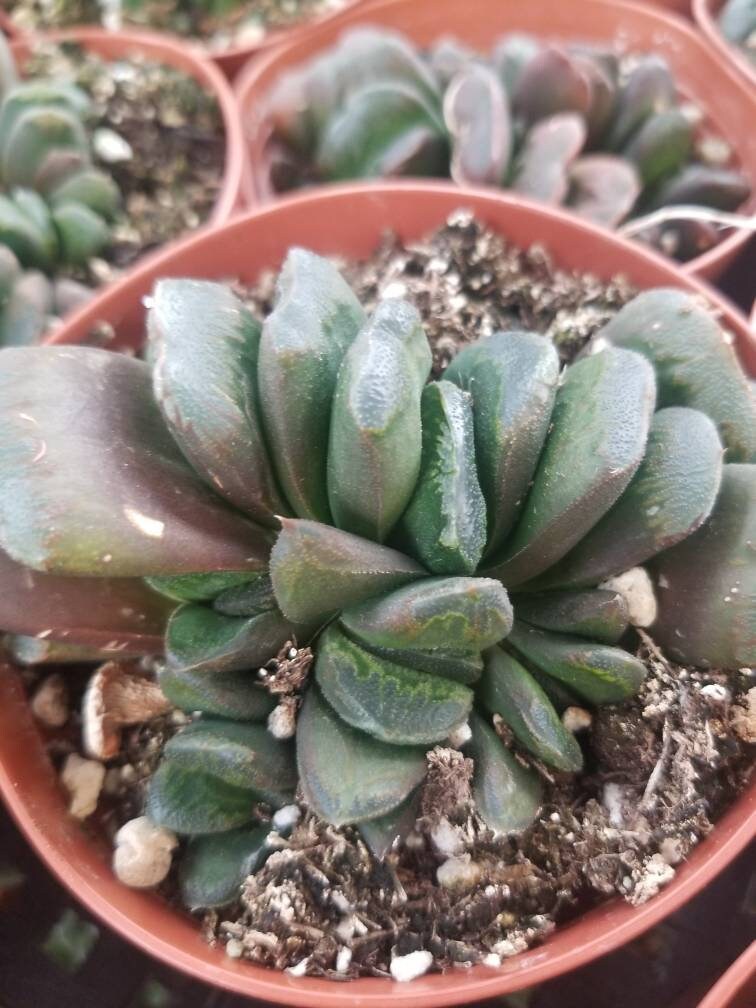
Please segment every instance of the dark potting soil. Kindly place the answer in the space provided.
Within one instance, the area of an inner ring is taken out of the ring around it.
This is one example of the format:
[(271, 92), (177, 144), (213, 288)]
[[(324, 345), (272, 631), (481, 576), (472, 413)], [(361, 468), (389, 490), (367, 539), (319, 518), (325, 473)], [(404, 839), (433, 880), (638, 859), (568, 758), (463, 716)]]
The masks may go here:
[(221, 115), (214, 97), (190, 76), (174, 68), (135, 56), (116, 61), (106, 60), (72, 43), (37, 47), (25, 66), (26, 76), (73, 80), (90, 95), (94, 107), (90, 125), (96, 164), (113, 177), (123, 195), (123, 209), (113, 230), (114, 240), (105, 257), (97, 260), (75, 277), (93, 287), (112, 280), (144, 253), (206, 223), (217, 199), (224, 171), (225, 139)]
[[(645, 663), (649, 673), (637, 697), (623, 704), (577, 713), (584, 726), (578, 733), (586, 768), (579, 776), (555, 773), (518, 748), (506, 726), (493, 720), (505, 746), (544, 778), (544, 803), (537, 821), (519, 837), (494, 837), (478, 816), (470, 796), (471, 761), (451, 746), (437, 746), (428, 755), (428, 774), (415, 823), (382, 862), (376, 860), (354, 828), (335, 829), (314, 817), (297, 795), (300, 818), (289, 838), (271, 832), (272, 855), (258, 872), (245, 881), (237, 904), (201, 915), (203, 935), (231, 955), (275, 968), (343, 981), (365, 975), (388, 976), (401, 957), (420, 950), (431, 953), (430, 970), (462, 968), (478, 962), (494, 966), (545, 938), (555, 927), (603, 901), (619, 897), (637, 906), (655, 895), (747, 783), (756, 744), (756, 686), (752, 669), (699, 671), (670, 663), (646, 633), (639, 630), (631, 647)], [(339, 264), (367, 308), (384, 295), (406, 296), (419, 307), (434, 352), (434, 376), (464, 343), (500, 328), (526, 327), (549, 334), (566, 362), (576, 357), (595, 332), (635, 293), (622, 277), (606, 283), (594, 277), (556, 269), (543, 249), (517, 250), (461, 210), (428, 239), (406, 245), (389, 235), (367, 262)], [(140, 813), (145, 788), (166, 738), (180, 727), (182, 716), (167, 716), (124, 733), (124, 749), (113, 765), (100, 816), (111, 836), (122, 822)], [(309, 669), (309, 653), (300, 651), (290, 660), (286, 649), (267, 666), (262, 682), (295, 705)], [(272, 273), (239, 292), (258, 315), (268, 312), (275, 287)], [(179, 854), (161, 892), (176, 905), (175, 869)]]

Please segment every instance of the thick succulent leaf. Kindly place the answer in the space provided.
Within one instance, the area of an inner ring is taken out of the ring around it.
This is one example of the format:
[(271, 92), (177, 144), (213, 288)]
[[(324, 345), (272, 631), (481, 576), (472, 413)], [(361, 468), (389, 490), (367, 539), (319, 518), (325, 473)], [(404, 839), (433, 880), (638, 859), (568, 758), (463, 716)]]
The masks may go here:
[(337, 527), (381, 543), (399, 519), (410, 499), (419, 473), (422, 447), (421, 434), (420, 399), (431, 365), (431, 353), (417, 310), (406, 302), (394, 299), (383, 300), (347, 352), (338, 375), (332, 408), (328, 460), (328, 494), (331, 511)]
[(517, 618), (536, 627), (560, 633), (572, 634), (608, 644), (616, 643), (628, 628), (629, 618), (627, 604), (623, 596), (614, 591), (602, 589), (587, 589), (583, 590), (568, 590), (518, 595), (515, 600)]
[(618, 150), (622, 148), (631, 136), (652, 114), (662, 112), (673, 104), (676, 94), (675, 82), (666, 60), (660, 56), (652, 54), (639, 58), (618, 96), (612, 123), (607, 140), (608, 149)]
[(170, 618), (166, 636), (166, 656), (168, 664), (173, 670), (211, 673), (256, 668), (273, 658), (284, 644), (294, 636), (292, 626), (276, 608), (250, 617), (234, 617), (226, 616), (205, 605), (189, 603), (178, 608)]
[(63, 180), (49, 192), (48, 198), (53, 205), (72, 203), (82, 204), (106, 220), (112, 220), (118, 213), (121, 207), (121, 193), (112, 177), (95, 168), (86, 168), (71, 175)]
[(724, 668), (750, 667), (756, 664), (756, 511), (756, 465), (729, 464), (724, 467), (721, 488), (714, 510), (708, 520), (698, 531), (675, 547), (659, 556), (654, 564), (658, 585), (657, 596), (659, 616), (651, 631), (655, 639), (670, 657), (686, 664)]
[(697, 204), (725, 211), (736, 211), (745, 201), (752, 191), (751, 183), (741, 172), (727, 168), (720, 168), (699, 164), (690, 164), (670, 178), (658, 189), (649, 205), (650, 210), (666, 206)]
[(586, 137), (585, 123), (580, 116), (571, 112), (559, 113), (537, 122), (528, 132), (516, 161), (511, 187), (522, 195), (551, 204), (561, 204), (569, 191), (568, 169), (583, 147)]
[(296, 786), (297, 779), (293, 743), (275, 739), (264, 726), (217, 719), (203, 718), (192, 723), (170, 739), (164, 749), (163, 761), (193, 773), (208, 774), (220, 783), (252, 792), (261, 800), (275, 806), (285, 803)]
[(643, 124), (623, 150), (623, 156), (636, 164), (644, 185), (651, 186), (680, 170), (686, 162), (692, 150), (694, 129), (689, 119), (678, 108), (672, 108), (650, 116)]
[(4, 303), (10, 295), (13, 288), (22, 275), (19, 263), (17, 258), (11, 250), (6, 245), (0, 245), (0, 302)]
[(636, 170), (630, 162), (612, 155), (593, 154), (577, 159), (571, 166), (569, 172), (569, 190), (568, 204), (578, 215), (602, 226), (613, 228), (628, 216), (641, 192), (641, 184)]
[(254, 616), (275, 608), (276, 604), (272, 583), (269, 574), (261, 573), (245, 583), (235, 586), (230, 586), (214, 599), (213, 607), (220, 613), (227, 616)]
[(106, 221), (88, 207), (79, 203), (61, 203), (52, 208), (52, 219), (58, 236), (62, 261), (73, 266), (86, 266), (91, 258), (102, 252), (110, 242), (111, 238), (110, 230)]
[(23, 346), (32, 346), (39, 342), (49, 326), (54, 309), (54, 297), (52, 285), (45, 275), (35, 270), (28, 270), (18, 279), (3, 306), (0, 315), (0, 347)]
[(636, 694), (646, 674), (646, 668), (642, 662), (622, 649), (588, 641), (584, 639), (537, 629), (516, 621), (507, 643), (546, 674), (559, 680), (586, 700), (595, 704), (616, 703)]
[(262, 524), (275, 524), (274, 516), (287, 510), (278, 489), (263, 436), (259, 411), (257, 377), (260, 325), (227, 285), (194, 279), (162, 279), (154, 287), (147, 318), (155, 397), (168, 427), (190, 464), (217, 493)]
[(299, 716), (297, 734), (297, 759), (301, 786), (308, 805), (322, 818), (336, 826), (357, 823), (383, 816), (400, 806), (424, 778), (426, 770), (425, 750), (421, 747), (389, 745), (357, 731), (342, 721), (322, 698), (314, 686), (307, 693)]
[(642, 355), (612, 347), (568, 367), (558, 392), (552, 418), (552, 430), (546, 442), (524, 510), (502, 560), (489, 573), (511, 587), (533, 578), (563, 557), (589, 531), (622, 494), (642, 460), (655, 398), (654, 371)]
[(171, 576), (158, 576), (146, 578), (147, 583), (156, 591), (176, 601), (196, 602), (211, 601), (225, 591), (250, 582), (267, 577), (266, 573), (245, 571), (223, 571), (224, 572), (197, 573)]
[(417, 135), (418, 130), (438, 136), (439, 141), (429, 162), (427, 174), (440, 174), (445, 170), (447, 148), (439, 113), (418, 88), (396, 80), (371, 84), (350, 93), (343, 104), (333, 113), (320, 140), (315, 158), (315, 167), (320, 176), (329, 180), (384, 177), (396, 173), (396, 165), (406, 158), (406, 145), (404, 138)]
[(12, 250), (22, 265), (38, 268), (47, 272), (51, 271), (59, 253), (57, 235), (48, 216), (47, 227), (40, 227), (39, 221), (27, 213), (10, 197), (0, 194), (0, 243)]
[(441, 574), (473, 574), (480, 560), (486, 543), (486, 508), (476, 471), (472, 403), (472, 397), (447, 380), (427, 384), (422, 395), (422, 463), (416, 488), (400, 525), (402, 538), (411, 544), (411, 550), (431, 572)]
[(302, 249), (291, 249), (288, 254), (278, 279), (275, 308), (265, 321), (259, 348), (258, 379), (261, 409), (266, 437), (282, 488), (294, 512), (301, 517), (330, 521), (326, 483), (326, 470), (331, 406), (338, 371), (344, 355), (364, 322), (364, 314), (354, 294), (336, 269), (328, 260)]
[(380, 861), (384, 859), (397, 840), (402, 840), (414, 827), (419, 813), (419, 791), (415, 791), (399, 806), (384, 815), (360, 823), (358, 829), (361, 836), (375, 858)]
[(573, 112), (584, 118), (588, 114), (591, 103), (591, 87), (589, 79), (577, 61), (564, 51), (554, 46), (548, 46), (534, 55), (521, 72), (513, 93), (513, 107), (515, 114), (529, 124), (536, 122), (559, 113)]
[(727, 0), (720, 9), (718, 15), (718, 25), (724, 36), (732, 42), (745, 42), (756, 29), (756, 2), (752, 0)]
[(570, 706), (581, 706), (585, 703), (576, 692), (572, 691), (562, 682), (538, 669), (535, 665), (531, 665), (529, 669), (530, 674), (543, 691), (555, 709), (561, 714)]
[(148, 367), (138, 360), (98, 349), (78, 347), (39, 347), (4, 350), (0, 356), (0, 413), (5, 433), (0, 451), (0, 545), (17, 560), (34, 569), (77, 575), (143, 576), (219, 570), (263, 569), (267, 562), (269, 535), (226, 507), (196, 477), (177, 450), (152, 399)]
[(278, 605), (289, 619), (299, 622), (310, 622), (423, 577), (426, 573), (415, 561), (397, 551), (320, 523), (303, 520), (282, 519), (282, 529), (270, 557), (270, 574)]
[(480, 652), (501, 640), (511, 629), (513, 614), (507, 594), (500, 582), (490, 579), (463, 577), (436, 577), (425, 579), (395, 590), (388, 594), (346, 609), (341, 615), (341, 622), (351, 636), (374, 647), (427, 651), (432, 650)]
[(164, 759), (150, 779), (145, 805), (145, 813), (152, 822), (180, 834), (195, 835), (221, 833), (253, 821), (258, 799), (251, 791), (227, 784), (198, 768), (187, 767), (175, 761)]
[(464, 652), (456, 650), (435, 649), (431, 650), (407, 650), (387, 648), (365, 644), (366, 650), (399, 665), (447, 678), (468, 685), (475, 683), (481, 676), (483, 668), (483, 661), (480, 652)]
[(504, 36), (495, 43), (491, 56), (491, 61), (509, 95), (514, 93), (521, 76), (525, 68), (541, 50), (541, 43), (531, 35), (513, 32)]
[(0, 631), (32, 636), (82, 646), (151, 654), (162, 652), (165, 626), (174, 604), (154, 592), (139, 579), (67, 577), (38, 573), (18, 564), (0, 549)]
[(257, 826), (238, 829), (218, 834), (195, 837), (189, 841), (180, 861), (179, 884), (183, 905), (192, 910), (225, 906), (238, 898), (241, 886), (245, 879), (261, 867), (271, 850), (265, 845), (269, 830), (267, 826)]
[[(36, 111), (40, 106), (57, 108), (74, 113), (80, 118), (88, 113), (91, 107), (91, 100), (84, 90), (68, 81), (33, 79), (19, 83), (4, 96), (0, 110), (0, 148), (4, 148), (8, 145), (12, 130), (20, 117), (28, 111)], [(30, 181), (28, 176), (25, 182)]]
[(519, 833), (526, 829), (537, 816), (542, 799), (541, 783), (535, 772), (522, 766), (505, 747), (495, 732), (484, 719), (476, 714), (472, 714), (470, 721), (473, 736), (468, 748), (474, 760), (473, 794), (478, 812), (488, 827), (497, 834)]
[(638, 470), (619, 500), (553, 571), (547, 572), (542, 580), (552, 585), (567, 586), (591, 585), (643, 563), (658, 553), (674, 545), (695, 531), (710, 514), (719, 489), (722, 469), (722, 448), (714, 423), (702, 412), (682, 407), (669, 407), (656, 413), (651, 424), (645, 456)]
[(451, 680), (398, 665), (368, 652), (345, 636), (333, 623), (319, 639), (315, 667), (315, 677), (322, 695), (341, 718), (353, 727), (382, 741), (396, 745), (432, 745), (446, 738), (454, 727), (465, 721), (472, 706), (473, 694), (467, 687)]
[(565, 729), (557, 713), (545, 693), (531, 675), (516, 659), (496, 646), (485, 655), (485, 670), (479, 692), (483, 704), (490, 712), (501, 716), (523, 746), (549, 765), (566, 772), (574, 773), (581, 769), (583, 762), (581, 749), (573, 735)]
[(524, 499), (546, 436), (556, 393), (559, 370), (558, 356), (552, 342), (537, 334), (525, 332), (501, 332), (481, 339), (458, 354), (445, 371), (444, 378), (455, 383), (472, 394), (477, 471), (487, 508), (488, 522), (488, 555), (500, 548), (511, 529)]
[(5, 649), (15, 663), (27, 666), (33, 666), (41, 664), (67, 664), (100, 663), (115, 659), (119, 660), (144, 657), (145, 648), (134, 642), (129, 649), (128, 642), (114, 641), (117, 646), (109, 648), (66, 643), (49, 638), (41, 638), (18, 635), (7, 635), (5, 639)]
[(586, 114), (588, 133), (586, 144), (589, 149), (598, 147), (613, 116), (617, 92), (616, 73), (611, 65), (613, 54), (609, 54), (586, 51), (572, 53), (572, 59), (589, 81), (591, 97), (590, 105)]
[(688, 406), (707, 414), (717, 425), (728, 462), (756, 461), (756, 402), (731, 343), (731, 338), (719, 325), (712, 314), (694, 298), (681, 290), (657, 288), (639, 295), (623, 308), (598, 334), (598, 340), (639, 352), (651, 362), (656, 372), (658, 391), (657, 407)]
[(257, 722), (265, 720), (276, 705), (276, 699), (256, 682), (256, 669), (249, 669), (241, 671), (180, 670), (164, 665), (158, 672), (158, 682), (163, 693), (173, 705), (189, 713), (199, 711), (205, 714), (233, 720)]
[(431, 45), (427, 53), (427, 63), (442, 89), (446, 88), (457, 74), (466, 69), (472, 63), (479, 59), (478, 54), (472, 49), (463, 44), (455, 36), (447, 35), (440, 38)]
[(452, 140), (452, 152), (450, 173), (453, 180), (461, 185), (502, 185), (509, 162), (512, 145), (512, 130), (508, 96), (496, 74), (481, 64), (471, 63), (459, 71), (450, 84), (445, 94), (443, 105), (444, 120)]
[(5, 186), (27, 186), (48, 151), (61, 148), (70, 149), (79, 154), (87, 155), (89, 149), (87, 135), (78, 116), (63, 106), (46, 105), (27, 108), (18, 114), (8, 132), (7, 142), (1, 145), (0, 168)]
[(367, 25), (349, 29), (340, 37), (337, 60), (326, 58), (325, 63), (337, 76), (341, 97), (349, 89), (377, 82), (401, 82), (415, 87), (431, 101), (438, 98), (438, 82), (427, 62), (418, 53), (415, 47), (402, 33), (390, 31), (380, 27)]

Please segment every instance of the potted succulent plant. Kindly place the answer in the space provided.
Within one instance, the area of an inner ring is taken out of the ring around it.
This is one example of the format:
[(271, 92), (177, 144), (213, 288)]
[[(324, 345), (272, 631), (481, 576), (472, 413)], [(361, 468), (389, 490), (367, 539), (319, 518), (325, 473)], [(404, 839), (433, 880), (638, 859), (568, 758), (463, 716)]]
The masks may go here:
[[(271, 198), (280, 190), (313, 182), (380, 175), (450, 175), (461, 183), (502, 185), (547, 202), (569, 204), (576, 211), (610, 227), (676, 204), (706, 204), (727, 210), (752, 206), (753, 148), (737, 124), (753, 114), (753, 95), (729, 76), (699, 37), (678, 18), (645, 6), (596, 0), (573, 4), (480, 4), (464, 10), (452, 2), (431, 7), (395, 0), (384, 0), (318, 29), (250, 65), (236, 82), (249, 150), (244, 192), (250, 205)], [(714, 276), (748, 238), (736, 230), (720, 241), (720, 231), (708, 221), (678, 221), (645, 229), (645, 235), (701, 275)], [(381, 107), (382, 130), (373, 130), (368, 120)]]
[[(366, 322), (359, 301), (324, 255), (370, 255), (388, 222), (411, 244), (460, 205), (458, 189), (408, 184), (311, 194), (265, 209), (146, 263), (60, 330), (53, 347), (5, 352), (0, 359), (0, 403), (14, 431), (0, 457), (13, 492), (0, 507), (4, 567), (3, 628), (42, 644), (87, 647), (81, 655), (155, 653), (168, 610), (167, 659), (158, 681), (174, 707), (208, 712), (169, 741), (150, 777), (146, 820), (120, 836), (115, 870), (140, 885), (158, 876), (130, 875), (146, 829), (162, 874), (173, 857), (174, 831), (195, 836), (182, 850), (181, 884), (190, 906), (216, 905), (259, 861), (264, 840), (247, 826), (255, 801), (289, 809), (273, 823), (284, 849), (293, 824), (289, 794), (299, 776), (305, 803), (333, 824), (358, 823), (349, 837), (381, 854), (414, 816), (409, 797), (425, 774), (424, 750), (434, 741), (452, 736), (437, 765), (471, 771), (481, 819), (502, 835), (526, 827), (540, 801), (536, 765), (574, 769), (583, 756), (567, 726), (586, 714), (558, 718), (560, 684), (600, 703), (629, 695), (644, 677), (642, 662), (615, 643), (628, 614), (627, 587), (547, 592), (558, 584), (587, 585), (654, 556), (660, 614), (651, 631), (678, 658), (730, 667), (748, 659), (753, 645), (744, 511), (727, 503), (751, 473), (754, 430), (743, 376), (711, 315), (683, 292), (712, 300), (751, 368), (755, 349), (746, 327), (726, 304), (659, 258), (557, 212), (481, 192), (467, 191), (463, 202), (485, 224), (522, 246), (543, 239), (563, 264), (625, 274), (633, 285), (683, 287), (632, 297), (555, 390), (556, 363), (547, 339), (521, 333), (469, 342), (440, 381), (426, 382), (430, 355), (413, 307), (388, 298)], [(197, 941), (195, 925), (151, 895), (121, 887), (93, 844), (70, 819), (31, 719), (20, 679), (7, 667), (0, 679), (0, 782), (6, 799), (40, 852), (88, 905), (149, 950), (212, 982), (250, 995), (290, 1003), (456, 1003), (514, 990), (576, 965), (649, 926), (703, 884), (753, 834), (753, 791), (743, 796), (658, 897), (639, 907), (598, 907), (498, 971), (483, 966), (418, 979), (407, 994), (386, 991), (385, 980), (361, 979), (344, 986), (240, 963)], [(112, 662), (90, 680), (85, 698), (92, 750), (111, 754), (139, 673)], [(206, 278), (234, 276), (251, 283), (299, 243), (318, 252), (290, 252), (263, 334), (229, 289)], [(485, 403), (505, 405), (497, 375), (513, 352), (520, 360), (527, 402), (508, 416), (523, 434), (503, 456), (495, 447), (506, 433)], [(72, 347), (103, 319), (114, 326), (123, 349), (143, 345), (145, 295), (149, 312), (149, 365), (105, 351)], [(514, 539), (497, 523), (504, 511), (484, 504), (529, 479), (538, 466), (529, 500), (510, 493), (508, 511), (519, 515)], [(90, 469), (102, 492), (82, 498), (69, 474)], [(395, 955), (404, 977), (417, 971), (417, 948)], [(685, 369), (691, 345), (706, 356), (707, 371)], [(239, 450), (257, 460), (240, 478), (232, 460)], [(77, 456), (48, 492), (62, 451)], [(471, 862), (451, 855), (444, 863), (449, 876)], [(664, 366), (663, 349), (682, 342), (681, 356)], [(299, 771), (292, 764), (291, 733), (296, 727)], [(253, 354), (241, 368), (232, 362), (241, 348)], [(518, 462), (503, 481), (502, 458)], [(703, 696), (722, 704), (721, 685)]]
[(353, 4), (356, 0), (258, 0), (251, 4), (235, 0), (205, 0), (201, 4), (187, 1), (167, 5), (156, 0), (133, 0), (116, 6), (95, 0), (58, 0), (52, 5), (33, 0), (12, 3), (9, 13), (0, 8), (0, 23), (8, 33), (27, 35), (43, 30), (99, 25), (119, 32), (122, 28), (156, 30), (182, 37), (218, 64), (230, 80), (247, 60), (263, 49), (273, 46), (315, 22), (337, 18), (340, 12)]
[[(26, 42), (3, 43), (0, 113), (3, 122), (0, 240), (3, 259), (2, 308), (0, 315), (0, 346), (34, 342), (49, 325), (142, 255), (200, 223), (225, 221), (237, 202), (241, 168), (238, 116), (227, 83), (212, 64), (159, 36), (132, 34), (109, 35), (96, 28), (41, 38), (33, 48)], [(162, 162), (155, 161), (153, 145), (158, 135), (162, 143)], [(187, 115), (194, 119), (194, 135), (186, 129)]]
[(711, 44), (720, 54), (723, 59), (749, 82), (752, 88), (756, 82), (756, 18), (752, 5), (746, 0), (693, 0), (693, 9), (698, 26)]

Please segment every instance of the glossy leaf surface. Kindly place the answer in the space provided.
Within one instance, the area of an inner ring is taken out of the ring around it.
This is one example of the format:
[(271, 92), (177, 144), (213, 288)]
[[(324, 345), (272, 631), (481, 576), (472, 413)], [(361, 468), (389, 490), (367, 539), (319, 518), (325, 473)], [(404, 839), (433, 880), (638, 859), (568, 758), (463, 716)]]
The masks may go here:
[(527, 134), (522, 148), (518, 156), (511, 185), (513, 190), (531, 198), (554, 205), (562, 203), (569, 191), (569, 180), (568, 169), (581, 150), (586, 138), (585, 124), (581, 117), (571, 112), (557, 113), (534, 124)]
[(264, 862), (270, 851), (265, 842), (269, 829), (265, 826), (233, 830), (228, 832), (191, 838), (181, 860), (179, 882), (182, 900), (185, 906), (190, 909), (223, 907), (238, 898), (240, 888), (247, 876), (254, 873)]
[(172, 704), (188, 713), (199, 711), (204, 714), (233, 720), (259, 722), (265, 720), (276, 705), (275, 698), (256, 682), (256, 669), (252, 668), (238, 671), (228, 671), (180, 669), (164, 666), (159, 670), (158, 681), (162, 691)]
[(616, 643), (628, 628), (629, 620), (627, 604), (623, 596), (614, 591), (599, 589), (567, 590), (518, 595), (514, 601), (518, 619), (533, 626), (559, 633), (572, 634), (608, 644)]
[(452, 151), (450, 173), (453, 180), (461, 185), (502, 185), (510, 159), (512, 143), (512, 131), (508, 96), (495, 73), (481, 64), (471, 63), (461, 69), (451, 82), (445, 93), (443, 107), (444, 119), (452, 139)]
[(166, 654), (168, 665), (176, 671), (215, 672), (257, 668), (272, 659), (293, 634), (291, 625), (276, 608), (251, 617), (229, 617), (201, 604), (186, 604), (176, 610), (169, 620), (166, 636)]
[(542, 798), (542, 790), (539, 778), (534, 771), (525, 768), (513, 757), (487, 722), (477, 714), (473, 714), (470, 720), (472, 739), (467, 747), (475, 762), (473, 782), (473, 793), (477, 809), (487, 826), (497, 834), (519, 833), (528, 827), (538, 814)]

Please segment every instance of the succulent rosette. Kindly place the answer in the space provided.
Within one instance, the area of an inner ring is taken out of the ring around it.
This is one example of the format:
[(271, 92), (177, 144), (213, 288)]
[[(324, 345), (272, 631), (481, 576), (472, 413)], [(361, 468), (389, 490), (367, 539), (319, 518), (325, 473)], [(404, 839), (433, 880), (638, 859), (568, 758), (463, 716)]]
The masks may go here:
[[(279, 191), (314, 182), (409, 175), (451, 178), (461, 185), (494, 185), (552, 205), (564, 205), (573, 212), (607, 228), (669, 206), (696, 205), (731, 212), (746, 202), (752, 185), (732, 161), (732, 152), (722, 139), (701, 144), (700, 111), (680, 97), (674, 75), (664, 57), (654, 53), (620, 57), (610, 44), (547, 43), (524, 33), (510, 33), (496, 40), (488, 54), (476, 53), (453, 38), (444, 37), (424, 52), (398, 32), (367, 26), (345, 31), (338, 43), (281, 77), (269, 95), (267, 112), (273, 129), (269, 149), (272, 183)], [(720, 237), (713, 223), (682, 220), (644, 231), (644, 237), (677, 259), (688, 260), (716, 244)]]
[[(581, 769), (582, 749), (559, 717), (564, 706), (618, 703), (636, 693), (646, 668), (632, 652), (633, 604), (611, 579), (643, 564), (659, 588), (654, 638), (679, 661), (730, 668), (754, 661), (754, 509), (756, 429), (749, 385), (714, 318), (691, 298), (671, 288), (639, 294), (599, 333), (584, 356), (562, 369), (552, 342), (532, 331), (499, 332), (466, 345), (438, 380), (430, 380), (431, 353), (418, 312), (405, 301), (386, 299), (369, 316), (330, 261), (294, 248), (281, 269), (274, 308), (261, 326), (227, 285), (190, 279), (161, 279), (148, 304), (146, 361), (94, 348), (68, 346), (9, 349), (0, 353), (0, 538), (5, 586), (0, 627), (100, 653), (164, 653), (158, 682), (173, 705), (200, 715), (167, 743), (145, 806), (151, 820), (189, 838), (182, 866), (183, 897), (189, 906), (222, 905), (265, 856), (267, 828), (255, 820), (260, 805), (285, 806), (298, 788), (312, 811), (336, 826), (354, 825), (379, 856), (414, 818), (428, 750), (451, 739), (474, 759), (473, 793), (478, 812), (491, 831), (506, 833), (525, 829), (537, 814), (542, 794), (534, 760), (566, 773)], [(314, 654), (313, 672), (301, 686), (294, 739), (265, 725), (277, 703), (257, 672), (289, 642), (294, 655), (309, 644)], [(523, 759), (499, 739), (491, 715), (510, 727)]]

